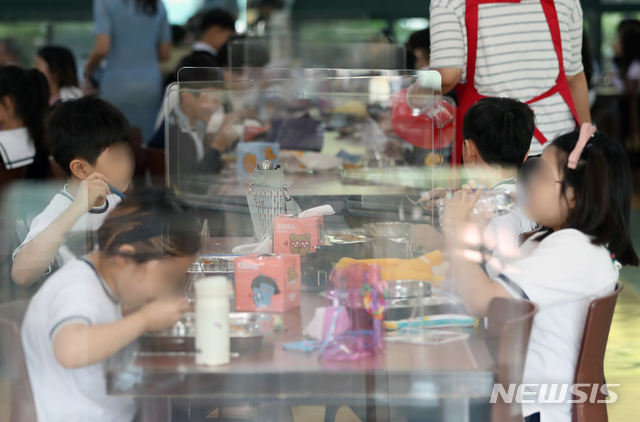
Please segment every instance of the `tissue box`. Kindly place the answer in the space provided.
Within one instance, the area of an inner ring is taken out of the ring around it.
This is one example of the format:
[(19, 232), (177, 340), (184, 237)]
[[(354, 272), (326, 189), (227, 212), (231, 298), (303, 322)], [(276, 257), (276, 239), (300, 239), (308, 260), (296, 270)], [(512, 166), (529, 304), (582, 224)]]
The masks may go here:
[(238, 179), (247, 179), (255, 171), (258, 161), (269, 160), (273, 162), (274, 168), (279, 164), (279, 158), (280, 146), (278, 143), (262, 142), (240, 142), (237, 146), (237, 156), (236, 175)]
[(316, 251), (315, 245), (325, 245), (325, 240), (323, 216), (314, 216), (302, 218), (296, 217), (292, 215), (279, 215), (274, 220), (274, 253), (287, 254), (294, 254), (304, 256), (308, 253)]
[(236, 311), (241, 312), (269, 311), (276, 312), (281, 312), (300, 307), (300, 255), (289, 255), (253, 254), (235, 258), (235, 281)]

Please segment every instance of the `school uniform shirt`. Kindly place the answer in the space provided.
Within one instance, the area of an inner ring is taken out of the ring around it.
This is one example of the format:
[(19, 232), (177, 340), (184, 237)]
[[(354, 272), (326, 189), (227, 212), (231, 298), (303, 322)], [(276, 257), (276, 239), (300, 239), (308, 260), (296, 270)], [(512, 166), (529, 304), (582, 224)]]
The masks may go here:
[[(61, 246), (56, 257), (59, 267), (79, 256), (92, 252), (97, 242), (96, 233), (110, 211), (121, 202), (121, 198), (114, 194), (109, 194), (102, 206), (93, 208), (81, 217), (74, 225), (66, 237), (65, 243)], [(30, 226), (30, 230), (22, 244), (13, 252), (13, 259), (24, 245), (29, 242), (45, 229), (73, 203), (74, 197), (68, 192), (66, 184), (63, 189), (55, 195), (44, 211), (34, 218)], [(50, 274), (54, 262), (52, 262), (44, 274)]]
[[(480, 4), (478, 14), (478, 37), (475, 85), (480, 95), (495, 97), (506, 97), (518, 99), (524, 102), (534, 98), (554, 86), (559, 72), (557, 57), (554, 50), (548, 25), (539, 0), (522, 0), (522, 3), (506, 3)], [(431, 41), (430, 64), (431, 69), (452, 68), (462, 68), (461, 84), (466, 82), (467, 36), (465, 17), (465, 0), (432, 0), (430, 7), (430, 29)], [(583, 70), (581, 50), (582, 46), (583, 16), (579, 0), (555, 0), (561, 35), (564, 66), (566, 76), (577, 75)], [(559, 135), (573, 130), (576, 124), (569, 108), (560, 95), (556, 94), (533, 104), (537, 127), (548, 140), (553, 140)], [(541, 154), (543, 147), (534, 137), (531, 146), (531, 155)]]
[[(537, 225), (526, 217), (520, 208), (517, 204), (509, 213), (499, 216), (493, 217), (485, 230), (483, 238), (484, 246), (491, 251), (491, 259), (485, 264), (485, 270), (491, 279), (498, 276), (510, 262), (514, 261), (520, 257), (520, 248), (519, 239), (520, 235), (530, 232), (536, 229)], [(492, 186), (489, 190), (501, 190), (510, 192), (516, 194), (517, 185), (515, 178), (510, 178), (501, 181)]]
[[(509, 265), (496, 279), (514, 297), (530, 300), (541, 308), (534, 318), (526, 360), (523, 383), (568, 384), (567, 389), (574, 382), (575, 372), (589, 305), (595, 299), (612, 293), (619, 278), (619, 266), (605, 246), (592, 245), (590, 237), (575, 229), (564, 229), (551, 234), (541, 241), (527, 240), (522, 247), (522, 257)], [(524, 403), (523, 410), (525, 416), (540, 412), (542, 421), (571, 422), (571, 394), (567, 393), (565, 402), (556, 404)], [(525, 396), (525, 399), (538, 398), (537, 394)]]
[(73, 261), (52, 276), (32, 298), (24, 318), (21, 332), (28, 373), (35, 401), (38, 422), (93, 422), (127, 422), (133, 420), (136, 410), (133, 399), (111, 397), (107, 395), (105, 372), (109, 360), (80, 368), (68, 369), (59, 364), (54, 354), (53, 341), (60, 329), (71, 323), (88, 325), (109, 324), (122, 319), (121, 307), (109, 287), (88, 260), (82, 258)]
[(22, 128), (7, 130), (0, 130), (0, 157), (4, 165), (7, 170), (15, 169), (27, 166), (33, 163), (36, 155), (36, 150), (35, 145), (29, 134), (27, 128)]

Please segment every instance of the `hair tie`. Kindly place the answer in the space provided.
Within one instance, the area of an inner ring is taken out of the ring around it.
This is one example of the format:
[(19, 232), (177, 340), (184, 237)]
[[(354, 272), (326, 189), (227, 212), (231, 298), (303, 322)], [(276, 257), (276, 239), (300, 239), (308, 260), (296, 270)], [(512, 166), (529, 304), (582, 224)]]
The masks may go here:
[(579, 138), (574, 148), (570, 154), (568, 160), (567, 167), (570, 169), (576, 169), (581, 155), (587, 143), (591, 137), (593, 137), (596, 131), (596, 127), (590, 123), (583, 123), (581, 126)]

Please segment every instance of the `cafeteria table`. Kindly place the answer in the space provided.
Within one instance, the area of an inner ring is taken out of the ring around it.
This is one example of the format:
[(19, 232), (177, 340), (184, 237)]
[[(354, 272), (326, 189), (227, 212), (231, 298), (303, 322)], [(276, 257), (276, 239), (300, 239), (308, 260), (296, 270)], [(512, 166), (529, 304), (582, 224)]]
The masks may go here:
[(134, 352), (129, 358), (112, 361), (106, 369), (107, 393), (112, 396), (133, 397), (139, 399), (142, 421), (170, 421), (173, 404), (187, 400), (204, 400), (213, 405), (229, 406), (266, 402), (286, 406), (322, 405), (333, 406), (365, 404), (367, 408), (388, 409), (399, 407), (417, 408), (435, 402), (444, 421), (468, 421), (470, 402), (488, 403), (494, 383), (496, 364), (483, 337), (482, 330), (475, 329), (468, 339), (436, 345), (413, 345), (387, 342), (385, 352), (359, 361), (330, 361), (318, 359), (317, 352), (309, 353), (286, 351), (282, 347), (284, 343), (302, 340), (302, 328), (311, 320), (317, 307), (326, 305), (326, 299), (317, 294), (302, 293), (301, 308), (281, 314), (285, 330), (267, 336), (259, 349), (232, 357), (229, 365), (214, 367), (196, 365), (194, 354), (170, 354)]

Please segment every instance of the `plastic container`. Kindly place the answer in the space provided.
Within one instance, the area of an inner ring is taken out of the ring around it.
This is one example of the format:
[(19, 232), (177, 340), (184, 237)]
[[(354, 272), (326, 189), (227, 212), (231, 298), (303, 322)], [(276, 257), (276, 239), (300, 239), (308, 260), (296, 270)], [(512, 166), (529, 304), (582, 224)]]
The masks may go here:
[(201, 279), (195, 282), (196, 296), (196, 360), (197, 364), (214, 366), (228, 364), (230, 359), (229, 314), (229, 295), (227, 277), (215, 276)]

